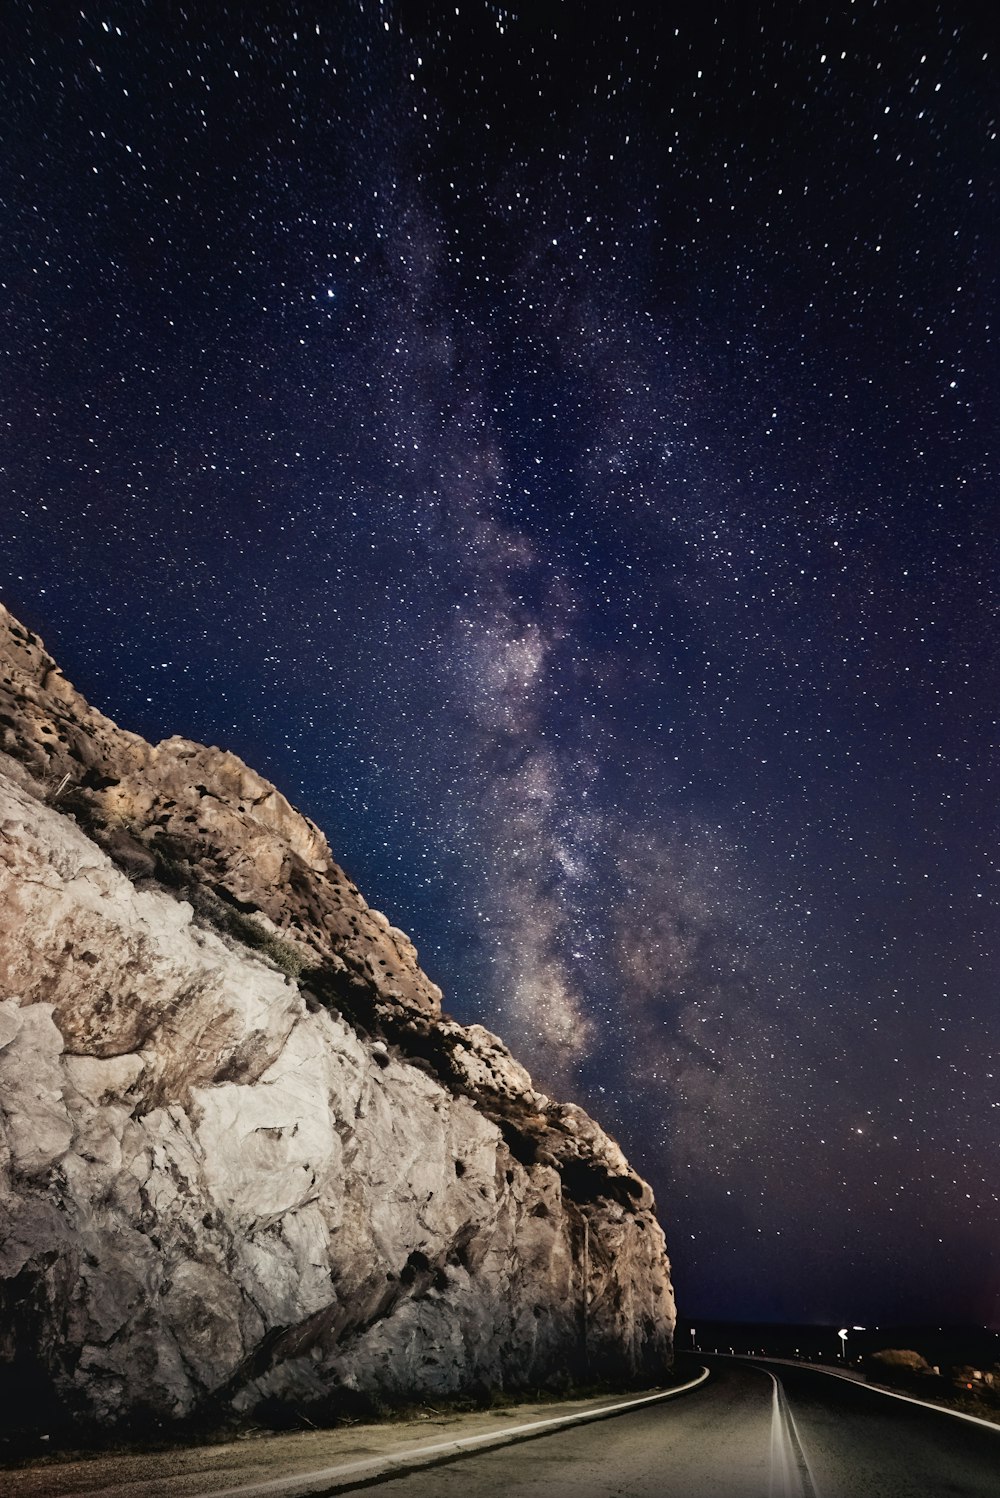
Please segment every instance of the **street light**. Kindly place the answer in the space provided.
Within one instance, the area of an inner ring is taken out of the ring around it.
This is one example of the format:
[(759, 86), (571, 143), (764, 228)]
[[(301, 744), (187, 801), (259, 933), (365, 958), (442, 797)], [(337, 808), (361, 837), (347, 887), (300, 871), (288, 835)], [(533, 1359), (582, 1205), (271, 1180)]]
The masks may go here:
[(840, 1338), (842, 1346), (841, 1352), (841, 1356), (844, 1361), (846, 1361), (846, 1342), (848, 1334), (848, 1330), (844, 1328), (838, 1331), (838, 1337)]

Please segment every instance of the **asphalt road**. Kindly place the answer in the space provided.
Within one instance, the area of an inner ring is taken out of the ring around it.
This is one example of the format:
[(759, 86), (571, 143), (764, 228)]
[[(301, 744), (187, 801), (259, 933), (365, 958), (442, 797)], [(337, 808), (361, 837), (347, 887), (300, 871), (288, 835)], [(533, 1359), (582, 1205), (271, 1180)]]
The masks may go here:
[(378, 1492), (388, 1498), (959, 1498), (1000, 1498), (1000, 1433), (880, 1395), (859, 1385), (803, 1369), (709, 1359), (713, 1378), (699, 1389), (672, 1401), (378, 1482)]

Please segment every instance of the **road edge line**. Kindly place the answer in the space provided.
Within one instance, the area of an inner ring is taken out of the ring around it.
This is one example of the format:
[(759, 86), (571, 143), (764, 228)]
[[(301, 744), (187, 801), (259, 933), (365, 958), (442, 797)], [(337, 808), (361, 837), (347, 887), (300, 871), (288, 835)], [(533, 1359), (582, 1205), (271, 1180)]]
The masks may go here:
[[(322, 1483), (326, 1492), (339, 1481), (371, 1471), (371, 1475), (364, 1481), (369, 1484), (383, 1473), (388, 1477), (408, 1463), (428, 1457), (459, 1456), (472, 1449), (482, 1449), (528, 1439), (537, 1434), (604, 1418), (652, 1403), (663, 1402), (700, 1386), (710, 1377), (710, 1369), (703, 1365), (699, 1375), (685, 1384), (612, 1405), (531, 1422), (505, 1429), (404, 1450), (395, 1455), (373, 1457), (334, 1468), (325, 1468), (251, 1484), (203, 1491), (196, 1498), (263, 1498), (268, 1495), (302, 1492), (304, 1498)], [(86, 1498), (101, 1498), (101, 1494), (93, 1493)]]

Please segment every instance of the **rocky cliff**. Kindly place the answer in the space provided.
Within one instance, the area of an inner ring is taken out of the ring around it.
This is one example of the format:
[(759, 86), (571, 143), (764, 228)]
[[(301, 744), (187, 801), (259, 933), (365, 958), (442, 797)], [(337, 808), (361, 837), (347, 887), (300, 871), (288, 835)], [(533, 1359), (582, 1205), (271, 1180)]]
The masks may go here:
[(57, 1406), (106, 1424), (144, 1412), (158, 1419), (293, 1405), (322, 1417), (356, 1394), (421, 1397), (487, 1386), (530, 1387), (581, 1378), (656, 1376), (670, 1359), (673, 1304), (664, 1244), (650, 1193), (614, 1144), (580, 1108), (549, 1101), (493, 1034), (449, 1020), (408, 939), (368, 905), (334, 861), (320, 831), (235, 756), (174, 737), (154, 746), (118, 728), (77, 694), (36, 639), (0, 607), (0, 1375), (0, 1385), (28, 1394), (48, 1420)]

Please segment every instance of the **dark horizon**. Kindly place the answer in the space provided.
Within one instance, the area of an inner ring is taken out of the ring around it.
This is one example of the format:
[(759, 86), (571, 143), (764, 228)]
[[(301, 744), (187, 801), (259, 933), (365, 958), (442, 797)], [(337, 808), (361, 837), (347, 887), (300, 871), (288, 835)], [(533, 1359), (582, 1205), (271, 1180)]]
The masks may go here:
[(595, 3), (316, 6), (273, 0), (252, 9), (112, 3), (64, 16), (14, 0), (4, 19), (1, 95), (9, 134), (0, 174), (7, 307), (4, 466), (9, 517), (0, 592), (95, 706), (153, 741), (175, 733), (235, 750), (316, 821), (369, 901), (411, 935), (455, 1018), (495, 1029), (547, 1090), (586, 1105), (654, 1185), (681, 1304), (760, 1318), (907, 1322), (932, 1303), (943, 1321), (1000, 1324), (1000, 1021), (995, 702), (1000, 701), (996, 304), (999, 267), (995, 26), (976, 9), (865, 0), (827, 16), (804, 4), (637, 7), (620, 16)]
[[(677, 1322), (678, 1333), (688, 1333), (691, 1328), (743, 1328), (749, 1331), (804, 1332), (813, 1331), (837, 1336), (838, 1327), (844, 1323), (834, 1321), (821, 1323), (756, 1320), (752, 1319), (700, 1317), (696, 1314), (686, 1315), (679, 1314)], [(928, 1335), (973, 1335), (986, 1338), (1000, 1338), (1000, 1327), (990, 1327), (969, 1323), (887, 1322), (868, 1326), (852, 1326), (849, 1331), (870, 1336), (901, 1332), (918, 1333)]]
[[(781, 1358), (834, 1366), (846, 1364), (864, 1370), (872, 1354), (891, 1349), (918, 1352), (930, 1365), (946, 1370), (964, 1364), (989, 1373), (1000, 1366), (1000, 1329), (964, 1324), (892, 1323), (877, 1325), (779, 1323), (682, 1317), (678, 1319), (675, 1347), (678, 1353), (724, 1353)], [(846, 1340), (839, 1337), (841, 1328), (847, 1331)]]

